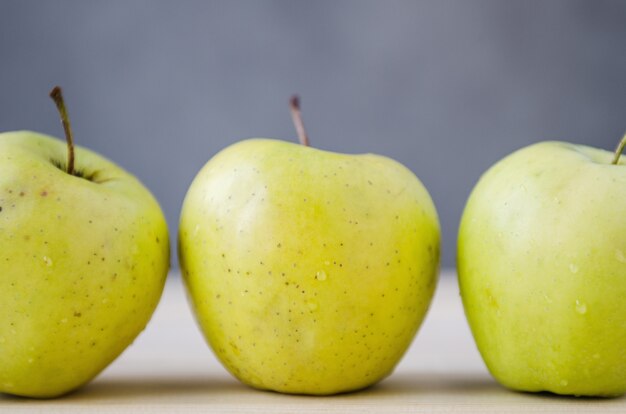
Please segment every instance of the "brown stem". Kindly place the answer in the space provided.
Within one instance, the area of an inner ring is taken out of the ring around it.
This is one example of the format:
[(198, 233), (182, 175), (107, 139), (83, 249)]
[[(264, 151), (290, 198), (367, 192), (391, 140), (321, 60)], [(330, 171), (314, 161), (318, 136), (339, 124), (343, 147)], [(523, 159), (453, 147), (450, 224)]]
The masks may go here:
[(309, 147), (309, 140), (305, 130), (302, 118), (300, 107), (300, 101), (298, 95), (293, 95), (290, 100), (290, 105), (291, 113), (293, 121), (299, 140), (300, 144)]
[(621, 155), (623, 151), (626, 146), (626, 133), (622, 138), (617, 147), (614, 154), (614, 159), (613, 157), (612, 163), (613, 165), (617, 165), (619, 161)]
[(59, 86), (55, 86), (50, 93), (50, 96), (53, 100), (57, 108), (60, 115), (62, 124), (64, 129), (67, 146), (68, 157), (67, 164), (67, 174), (74, 175), (74, 159), (75, 158), (74, 151), (73, 136), (70, 123), (69, 118), (64, 101), (61, 88)]

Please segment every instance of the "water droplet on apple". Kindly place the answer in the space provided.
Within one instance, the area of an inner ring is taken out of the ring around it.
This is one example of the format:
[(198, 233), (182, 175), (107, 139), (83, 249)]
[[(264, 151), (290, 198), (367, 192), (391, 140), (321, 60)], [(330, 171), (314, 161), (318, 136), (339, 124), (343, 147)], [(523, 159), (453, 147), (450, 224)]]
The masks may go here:
[(553, 302), (551, 298), (546, 294), (544, 292), (543, 296), (547, 303), (551, 303)]
[(316, 311), (318, 308), (318, 304), (313, 301), (308, 301), (307, 303), (307, 307), (311, 310), (309, 311)]
[(594, 360), (595, 359), (600, 359), (600, 354), (596, 353), (593, 355)]
[(108, 299), (107, 298), (103, 298), (105, 299), (102, 299), (101, 303), (104, 304), (108, 303)]
[(560, 385), (564, 387), (568, 385), (568, 381), (566, 380), (561, 380), (560, 383)]
[(615, 257), (618, 261), (622, 263), (626, 263), (626, 257), (623, 252), (619, 249), (616, 249), (615, 253)]
[(573, 263), (570, 263), (569, 265), (569, 269), (571, 273), (577, 273), (579, 269), (577, 265)]
[(62, 318), (60, 322), (65, 324), (66, 322), (67, 324), (67, 318)]
[(576, 300), (576, 311), (580, 314), (586, 314), (587, 312), (587, 305), (583, 302), (579, 300)]
[(53, 263), (52, 259), (46, 256), (43, 256), (43, 260), (46, 265), (46, 266), (50, 267), (54, 264)]
[(322, 270), (321, 270), (316, 273), (316, 280), (320, 281), (324, 281), (328, 278), (327, 277), (326, 273)]
[(34, 360), (33, 358), (28, 358), (28, 363), (31, 364), (35, 361)]
[(326, 260), (325, 262), (324, 260), (324, 263), (326, 266), (330, 265), (330, 261)]

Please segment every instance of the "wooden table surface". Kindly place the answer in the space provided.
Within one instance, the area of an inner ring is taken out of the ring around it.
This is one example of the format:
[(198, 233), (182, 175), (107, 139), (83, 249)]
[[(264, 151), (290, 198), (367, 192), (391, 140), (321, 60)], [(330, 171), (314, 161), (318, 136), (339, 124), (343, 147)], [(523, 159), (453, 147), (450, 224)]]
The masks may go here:
[(488, 374), (476, 349), (464, 317), (455, 276), (450, 272), (444, 272), (428, 315), (413, 344), (392, 375), (377, 385), (361, 392), (329, 397), (292, 396), (254, 390), (239, 383), (222, 368), (205, 343), (190, 312), (178, 274), (170, 275), (161, 303), (147, 328), (127, 351), (89, 385), (70, 395), (54, 400), (37, 400), (0, 396), (0, 413), (42, 412), (119, 413), (183, 412), (188, 413), (212, 412), (297, 413), (332, 413), (336, 412), (385, 413), (421, 412), (436, 413), (452, 412), (501, 413), (540, 412), (562, 413), (597, 412), (626, 414), (626, 397), (611, 400), (562, 397), (546, 394), (537, 395), (512, 392), (500, 387)]

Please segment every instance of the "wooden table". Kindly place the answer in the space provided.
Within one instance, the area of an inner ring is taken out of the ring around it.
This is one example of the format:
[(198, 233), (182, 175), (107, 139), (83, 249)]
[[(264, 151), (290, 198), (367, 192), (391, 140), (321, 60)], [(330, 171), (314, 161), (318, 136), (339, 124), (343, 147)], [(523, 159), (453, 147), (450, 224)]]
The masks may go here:
[(199, 412), (310, 413), (358, 412), (363, 413), (443, 412), (510, 413), (533, 412), (567, 413), (596, 412), (626, 414), (626, 398), (604, 400), (561, 397), (545, 394), (536, 395), (512, 392), (500, 387), (488, 374), (476, 349), (464, 317), (456, 280), (452, 272), (443, 272), (432, 307), (412, 346), (393, 374), (378, 385), (360, 392), (330, 397), (290, 396), (250, 389), (232, 378), (219, 364), (206, 345), (191, 315), (178, 274), (172, 274), (167, 284), (161, 303), (146, 330), (126, 352), (88, 386), (64, 398), (42, 401), (0, 396), (0, 413), (43, 412), (109, 413)]

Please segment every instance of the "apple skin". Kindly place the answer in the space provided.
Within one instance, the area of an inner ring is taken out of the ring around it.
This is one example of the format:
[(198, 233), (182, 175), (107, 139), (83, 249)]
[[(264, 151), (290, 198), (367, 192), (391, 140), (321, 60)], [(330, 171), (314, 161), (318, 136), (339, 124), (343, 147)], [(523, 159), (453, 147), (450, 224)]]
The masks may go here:
[(42, 398), (59, 396), (80, 387), (94, 377), (121, 353), (145, 327), (161, 295), (169, 265), (168, 233), (165, 220), (158, 204), (149, 192), (133, 176), (102, 157), (86, 149), (76, 147), (76, 170), (92, 177), (93, 181), (68, 174), (53, 164), (64, 164), (67, 150), (64, 142), (29, 131), (0, 133), (0, 304), (0, 392), (17, 395)]
[(469, 198), (462, 217), (458, 240), (458, 269), (460, 288), (466, 315), (478, 347), (487, 366), (495, 378), (506, 387), (516, 390), (584, 396), (616, 396), (626, 392), (626, 208), (626, 165), (610, 165), (613, 153), (589, 147), (559, 142), (544, 142), (521, 149), (497, 163), (482, 176)]
[(275, 140), (251, 138), (226, 148), (207, 163), (193, 181), (183, 205), (179, 233), (179, 255), (188, 294), (200, 326), (218, 358), (233, 375), (252, 387), (288, 393), (311, 394), (331, 394), (356, 390), (375, 383), (390, 374), (408, 347), (424, 317), (436, 286), (438, 272), (440, 233), (436, 210), (425, 188), (409, 170), (391, 159), (374, 155), (342, 155)]

